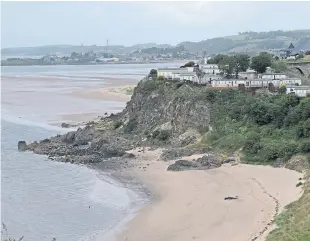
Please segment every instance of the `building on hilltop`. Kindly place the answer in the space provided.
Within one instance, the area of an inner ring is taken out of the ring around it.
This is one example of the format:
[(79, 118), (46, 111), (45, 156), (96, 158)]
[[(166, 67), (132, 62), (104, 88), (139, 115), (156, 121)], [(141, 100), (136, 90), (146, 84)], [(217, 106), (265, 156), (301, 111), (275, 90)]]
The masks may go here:
[(158, 68), (157, 71), (157, 75), (158, 77), (162, 77), (166, 79), (175, 79), (180, 78), (180, 74), (187, 73), (194, 73), (193, 68), (194, 67), (186, 67), (182, 68)]
[(257, 78), (257, 74), (255, 70), (248, 70), (245, 72), (239, 72), (238, 75), (240, 79), (253, 79)]
[(310, 86), (287, 86), (286, 89), (286, 93), (289, 94), (294, 94), (299, 97), (310, 97)]
[(218, 65), (214, 64), (201, 64), (200, 67), (201, 71), (202, 71), (207, 74), (214, 74), (212, 75), (220, 74), (221, 71), (220, 70)]
[(274, 80), (281, 79), (285, 79), (287, 78), (286, 74), (282, 73), (264, 73), (262, 74), (258, 74), (258, 78), (261, 79), (270, 79)]

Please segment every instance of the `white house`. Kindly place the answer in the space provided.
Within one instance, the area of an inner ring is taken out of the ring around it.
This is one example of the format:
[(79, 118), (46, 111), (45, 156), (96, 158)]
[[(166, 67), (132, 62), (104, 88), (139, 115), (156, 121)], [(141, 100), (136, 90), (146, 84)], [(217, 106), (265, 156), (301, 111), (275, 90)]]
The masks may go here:
[(238, 76), (240, 77), (238, 78), (245, 79), (253, 79), (257, 78), (257, 74), (256, 71), (252, 70), (248, 70), (245, 72), (239, 72)]
[(211, 86), (215, 88), (238, 88), (239, 85), (244, 84), (245, 84), (245, 80), (235, 79), (219, 79), (217, 80), (212, 80), (211, 82)]
[(302, 80), (293, 78), (291, 79), (287, 78), (289, 79), (256, 79), (246, 80), (245, 83), (245, 87), (263, 87), (267, 88), (268, 86), (272, 84), (274, 87), (278, 88), (282, 85), (292, 85), (296, 86), (301, 85), (301, 81)]
[(228, 79), (212, 80), (211, 82), (211, 86), (217, 88), (225, 88), (223, 87), (230, 88), (238, 88), (240, 84), (241, 85), (244, 85), (246, 89), (247, 88), (267, 88), (271, 85), (272, 85), (277, 88), (278, 88), (282, 85), (297, 86), (301, 85), (301, 80), (299, 79), (292, 78), (290, 79), (285, 79), (277, 80), (279, 79), (274, 80), (270, 79), (245, 79), (247, 80), (239, 79)]
[(207, 74), (220, 74), (220, 70), (218, 66), (219, 65), (213, 64), (202, 64), (201, 66), (200, 64), (200, 69)]
[(190, 81), (194, 82), (199, 83), (198, 77), (197, 77), (196, 73), (192, 72), (193, 73), (187, 72), (189, 73), (180, 73), (179, 76), (180, 80), (186, 81)]
[(310, 86), (287, 86), (286, 93), (289, 94), (294, 94), (299, 97), (306, 97), (310, 96)]
[(179, 78), (179, 75), (183, 73), (189, 73), (188, 69), (186, 68), (160, 68), (157, 70), (157, 74), (159, 78), (161, 76), (168, 79), (172, 79)]
[(286, 78), (288, 79), (283, 79), (279, 81), (279, 86), (282, 84), (287, 86), (288, 85), (292, 85), (299, 86), (303, 83), (301, 83), (301, 79), (293, 78)]
[(258, 74), (258, 78), (263, 79), (270, 79), (274, 80), (279, 79), (285, 79), (287, 78), (286, 74), (282, 73), (264, 73), (262, 74)]

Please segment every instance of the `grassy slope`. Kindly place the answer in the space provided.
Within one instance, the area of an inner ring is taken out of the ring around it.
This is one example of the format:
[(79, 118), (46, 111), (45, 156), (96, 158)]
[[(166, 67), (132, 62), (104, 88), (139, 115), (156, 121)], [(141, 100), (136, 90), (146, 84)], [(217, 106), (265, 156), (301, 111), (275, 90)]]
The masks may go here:
[(310, 241), (310, 176), (310, 172), (309, 170), (305, 180), (304, 189), (304, 193), (302, 197), (297, 201), (287, 206), (287, 208), (284, 212), (279, 215), (276, 221), (278, 228), (271, 232), (268, 237), (266, 241)]

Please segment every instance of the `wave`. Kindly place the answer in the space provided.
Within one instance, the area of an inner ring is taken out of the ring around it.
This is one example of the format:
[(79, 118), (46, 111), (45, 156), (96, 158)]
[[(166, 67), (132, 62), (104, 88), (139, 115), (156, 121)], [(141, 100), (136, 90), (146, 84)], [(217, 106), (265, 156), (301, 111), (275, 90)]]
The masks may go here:
[(18, 117), (10, 115), (7, 113), (2, 109), (1, 118), (1, 122), (4, 121), (19, 125), (37, 127), (42, 128), (48, 130), (55, 131), (59, 133), (66, 133), (70, 131), (74, 131), (78, 129), (78, 127), (64, 128), (52, 125), (47, 123), (36, 121), (31, 120)]

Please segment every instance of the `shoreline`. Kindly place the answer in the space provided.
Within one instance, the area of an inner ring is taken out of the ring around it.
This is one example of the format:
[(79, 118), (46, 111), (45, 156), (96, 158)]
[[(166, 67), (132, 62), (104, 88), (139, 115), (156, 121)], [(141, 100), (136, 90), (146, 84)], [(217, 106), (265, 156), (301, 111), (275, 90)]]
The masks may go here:
[(131, 98), (133, 91), (137, 84), (125, 84), (123, 85), (108, 85), (107, 87), (90, 89), (73, 91), (73, 92), (69, 94), (74, 97), (86, 99), (91, 99), (107, 101), (120, 102), (128, 102)]
[[(121, 172), (124, 175), (129, 175), (145, 185), (152, 194), (152, 201), (140, 209), (134, 217), (117, 236), (117, 241), (142, 241), (146, 240), (153, 241), (187, 241), (192, 239), (214, 241), (222, 240), (241, 241), (263, 241), (266, 237), (275, 227), (273, 222), (275, 217), (284, 210), (285, 206), (301, 197), (303, 190), (295, 185), (303, 174), (288, 169), (242, 164), (234, 166), (226, 164), (218, 168), (207, 170), (190, 170), (178, 172), (171, 172), (166, 169), (173, 161), (164, 162), (159, 160), (159, 150), (142, 152), (132, 151), (137, 157), (135, 161), (137, 166)], [(224, 200), (224, 196), (238, 196), (238, 200)], [(197, 157), (193, 156), (181, 159), (190, 160)], [(225, 234), (221, 230), (226, 230)]]

